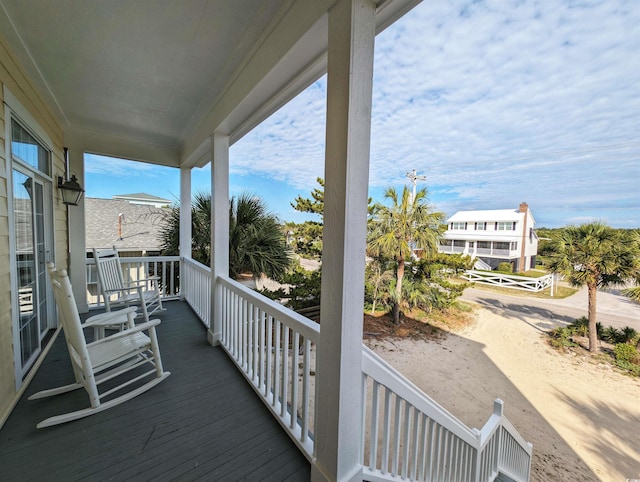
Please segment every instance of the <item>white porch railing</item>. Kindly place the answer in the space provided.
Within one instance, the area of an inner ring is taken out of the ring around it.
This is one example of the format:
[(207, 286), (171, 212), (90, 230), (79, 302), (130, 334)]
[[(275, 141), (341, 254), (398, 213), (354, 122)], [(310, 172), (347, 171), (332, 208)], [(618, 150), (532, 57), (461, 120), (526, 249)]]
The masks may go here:
[(502, 413), (503, 401), (496, 400), (493, 413), (481, 431), (469, 429), (368, 348), (363, 347), (363, 393), (365, 397), (364, 430), (368, 435), (365, 439), (362, 456), (363, 472), (367, 480), (417, 480), (492, 481), (501, 473), (516, 481), (529, 481), (532, 447), (518, 433)]
[(463, 278), (471, 282), (523, 290), (534, 292), (538, 292), (550, 287), (553, 295), (553, 274), (548, 274), (538, 278), (534, 278), (522, 276), (499, 273), (488, 271), (482, 271), (470, 270), (465, 272)]
[[(147, 257), (120, 257), (125, 282), (149, 279), (150, 275), (159, 277), (158, 286), (161, 297), (164, 300), (178, 299), (180, 295), (180, 256), (149, 256)], [(94, 258), (86, 258), (87, 300), (90, 309), (104, 307), (104, 302), (100, 294)]]
[(190, 258), (182, 258), (181, 271), (181, 294), (208, 329), (211, 325), (211, 317), (210, 313), (211, 301), (211, 272), (210, 268)]
[[(441, 407), (378, 356), (363, 345), (362, 361), (363, 437), (361, 460), (364, 476), (371, 481), (396, 480), (440, 480), (490, 482), (500, 473), (518, 482), (529, 481), (532, 449), (502, 414), (502, 401), (496, 400), (493, 413), (481, 431), (470, 429)], [(308, 459), (313, 463), (314, 457), (315, 400), (320, 394), (315, 393), (316, 353), (315, 347), (320, 335), (320, 325), (264, 297), (231, 279), (219, 277), (216, 284), (221, 294), (222, 332), (221, 345), (269, 409)], [(193, 260), (183, 258), (180, 270), (180, 293), (206, 325), (210, 327), (210, 269)]]
[(308, 459), (312, 461), (314, 454), (313, 426), (314, 416), (315, 384), (312, 379), (315, 375), (315, 346), (319, 337), (319, 325), (312, 321), (260, 295), (254, 291), (230, 279), (218, 277), (217, 282), (221, 287), (222, 309), (222, 346), (274, 415)]

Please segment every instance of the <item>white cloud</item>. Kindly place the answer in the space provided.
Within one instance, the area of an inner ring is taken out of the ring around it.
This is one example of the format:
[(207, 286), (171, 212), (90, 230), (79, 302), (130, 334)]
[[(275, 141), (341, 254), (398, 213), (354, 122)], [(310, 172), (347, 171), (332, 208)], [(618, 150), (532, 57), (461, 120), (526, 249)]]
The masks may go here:
[[(516, 1), (461, 1), (449, 2), (424, 2), (376, 38), (370, 181), (372, 188), (406, 184), (405, 173), (414, 168), (427, 176), (431, 200), (450, 215), (456, 209), (516, 208), (520, 201), (527, 201), (540, 225), (564, 225), (574, 219), (605, 219), (610, 225), (640, 226), (640, 197), (636, 188), (640, 174), (640, 13), (640, 3), (634, 0), (528, 2)], [(326, 84), (323, 78), (232, 148), (232, 172), (254, 171), (304, 190), (315, 187), (315, 177), (323, 175), (324, 155)]]

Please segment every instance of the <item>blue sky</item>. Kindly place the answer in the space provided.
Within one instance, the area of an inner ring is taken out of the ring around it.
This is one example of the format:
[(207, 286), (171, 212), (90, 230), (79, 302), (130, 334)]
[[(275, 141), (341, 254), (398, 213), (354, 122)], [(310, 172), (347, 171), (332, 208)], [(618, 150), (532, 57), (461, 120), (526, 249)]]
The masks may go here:
[[(371, 145), (370, 196), (380, 201), (385, 187), (407, 185), (406, 173), (414, 169), (428, 179), (418, 185), (428, 188), (430, 203), (448, 215), (464, 209), (516, 209), (521, 201), (527, 201), (539, 227), (556, 227), (599, 219), (614, 227), (640, 227), (640, 4), (637, 0), (460, 1), (424, 2), (376, 38)], [(324, 175), (324, 155), (326, 84), (324, 77), (230, 148), (230, 183), (232, 195), (246, 190), (262, 197), (269, 208), (285, 220), (304, 220), (290, 205), (298, 193), (306, 196), (316, 185), (316, 177)], [(87, 197), (108, 197), (141, 191), (175, 200), (179, 195), (179, 171), (172, 169), (88, 155), (85, 167)], [(208, 167), (193, 172), (193, 191), (210, 189), (210, 171)]]

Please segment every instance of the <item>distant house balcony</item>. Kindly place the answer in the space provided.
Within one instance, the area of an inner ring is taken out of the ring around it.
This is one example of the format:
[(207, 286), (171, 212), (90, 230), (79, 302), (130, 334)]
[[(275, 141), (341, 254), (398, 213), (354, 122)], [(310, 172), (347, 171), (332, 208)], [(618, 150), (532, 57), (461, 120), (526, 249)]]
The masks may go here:
[[(516, 243), (492, 242), (485, 242), (481, 246), (479, 241), (477, 246), (474, 241), (456, 240), (444, 240), (439, 246), (439, 251), (443, 253), (456, 254), (467, 254), (471, 256), (483, 256), (499, 258), (515, 259), (519, 257), (520, 253), (517, 247)], [(516, 247), (502, 248), (496, 246), (514, 244)]]

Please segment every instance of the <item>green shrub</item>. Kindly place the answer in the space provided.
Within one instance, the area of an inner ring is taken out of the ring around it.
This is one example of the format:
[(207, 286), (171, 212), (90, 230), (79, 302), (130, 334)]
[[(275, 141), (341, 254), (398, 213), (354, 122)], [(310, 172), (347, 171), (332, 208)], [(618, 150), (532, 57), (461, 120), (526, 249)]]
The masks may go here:
[(610, 343), (614, 344), (622, 342), (621, 337), (622, 333), (619, 330), (612, 326), (610, 326), (604, 330), (602, 339)]
[(640, 364), (640, 354), (634, 346), (627, 343), (620, 343), (615, 345), (614, 350), (616, 362), (626, 362), (632, 364)]
[(550, 332), (551, 340), (551, 345), (557, 348), (570, 347), (576, 346), (571, 337), (574, 333), (570, 327), (558, 327)]
[(640, 376), (640, 354), (634, 345), (626, 343), (619, 343), (614, 346), (615, 363), (618, 367), (629, 371), (636, 376)]
[(570, 324), (568, 328), (573, 332), (571, 333), (580, 336), (588, 336), (588, 317), (581, 317)]
[(512, 264), (508, 262), (502, 262), (500, 263), (499, 263), (497, 268), (496, 270), (500, 272), (511, 273), (513, 272)]
[(619, 341), (621, 343), (632, 343), (636, 341), (638, 334), (638, 333), (634, 328), (627, 326), (621, 330), (621, 335)]
[(630, 362), (620, 361), (621, 362), (616, 361), (616, 365), (620, 368), (630, 371), (633, 375), (638, 376), (640, 376), (640, 365), (636, 364), (628, 363)]

